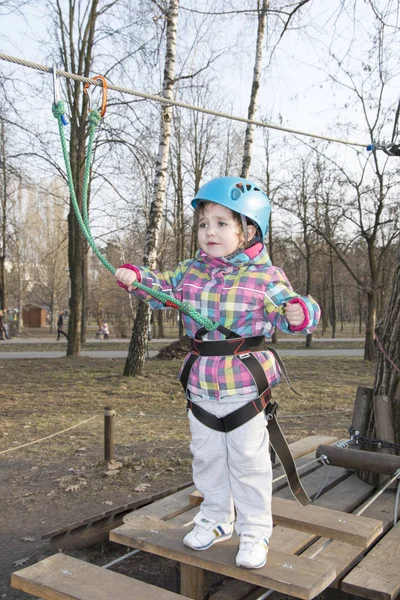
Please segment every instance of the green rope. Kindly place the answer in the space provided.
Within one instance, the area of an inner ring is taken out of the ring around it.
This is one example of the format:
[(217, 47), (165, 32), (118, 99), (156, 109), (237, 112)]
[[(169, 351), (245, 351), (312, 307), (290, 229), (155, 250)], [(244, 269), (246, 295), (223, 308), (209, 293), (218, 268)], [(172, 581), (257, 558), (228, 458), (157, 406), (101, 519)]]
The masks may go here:
[[(64, 127), (61, 117), (66, 111), (64, 102), (61, 101), (52, 105), (53, 116), (57, 118), (60, 136), (63, 155), (66, 168), (69, 189), (74, 210), (77, 219), (80, 227), (87, 241), (96, 255), (106, 268), (114, 275), (116, 270), (101, 253), (97, 247), (91, 233), (90, 228), (87, 206), (87, 201), (90, 178), (90, 173), (93, 149), (93, 144), (95, 131), (101, 120), (100, 111), (94, 110), (89, 113), (89, 136), (85, 166), (82, 196), (82, 207), (83, 219), (75, 192), (66, 139), (65, 138)], [(176, 308), (210, 331), (216, 330), (220, 323), (215, 323), (206, 317), (199, 314), (189, 302), (182, 302), (171, 297), (166, 293), (154, 290), (136, 281), (131, 284), (167, 306), (171, 306)]]

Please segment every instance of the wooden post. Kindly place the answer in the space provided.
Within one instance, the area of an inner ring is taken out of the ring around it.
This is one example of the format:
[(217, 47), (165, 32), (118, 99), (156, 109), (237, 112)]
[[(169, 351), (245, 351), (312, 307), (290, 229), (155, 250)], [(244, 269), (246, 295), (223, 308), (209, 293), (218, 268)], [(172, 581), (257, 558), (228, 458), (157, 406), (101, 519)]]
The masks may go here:
[(181, 580), (180, 591), (181, 595), (194, 600), (204, 600), (208, 594), (207, 576), (208, 572), (200, 568), (182, 563), (180, 563)]
[[(358, 431), (361, 436), (366, 436), (368, 427), (368, 423), (372, 405), (372, 399), (373, 389), (359, 386), (357, 389), (352, 422), (352, 426), (355, 431)], [(361, 444), (355, 444), (353, 443), (351, 447), (357, 449), (362, 449)]]
[[(393, 427), (393, 420), (391, 406), (387, 395), (378, 395), (373, 397), (373, 407), (375, 419), (375, 424), (376, 438), (379, 440), (394, 443), (395, 439)], [(386, 454), (395, 455), (396, 452), (394, 448), (386, 447), (381, 447), (377, 446), (377, 452), (381, 454)], [(380, 485), (383, 485), (389, 477), (380, 475), (379, 480)], [(396, 482), (390, 486), (390, 489), (394, 489), (398, 486)]]
[(105, 407), (104, 412), (104, 459), (107, 463), (114, 459), (114, 425), (115, 411), (110, 407)]

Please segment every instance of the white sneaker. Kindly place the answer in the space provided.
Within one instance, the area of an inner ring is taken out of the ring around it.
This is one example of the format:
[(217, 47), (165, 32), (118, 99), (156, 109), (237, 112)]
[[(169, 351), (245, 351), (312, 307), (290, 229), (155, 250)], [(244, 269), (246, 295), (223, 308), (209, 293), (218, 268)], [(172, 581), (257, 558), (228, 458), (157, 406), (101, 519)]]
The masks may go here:
[(197, 550), (204, 550), (210, 547), (215, 543), (230, 539), (233, 533), (233, 522), (226, 523), (209, 520), (203, 517), (198, 513), (194, 519), (195, 526), (183, 539), (183, 543), (190, 548)]
[(268, 538), (264, 537), (256, 541), (256, 536), (251, 534), (240, 534), (240, 543), (239, 550), (236, 556), (236, 566), (252, 569), (262, 568), (266, 563), (269, 546)]

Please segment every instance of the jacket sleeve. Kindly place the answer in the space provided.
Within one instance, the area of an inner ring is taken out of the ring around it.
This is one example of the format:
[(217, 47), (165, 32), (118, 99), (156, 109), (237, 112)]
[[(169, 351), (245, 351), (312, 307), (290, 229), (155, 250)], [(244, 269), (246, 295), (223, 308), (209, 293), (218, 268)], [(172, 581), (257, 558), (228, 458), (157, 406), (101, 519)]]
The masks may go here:
[[(265, 292), (265, 297), (264, 301), (266, 316), (268, 320), (273, 326), (286, 333), (300, 333), (304, 335), (312, 333), (317, 327), (320, 317), (320, 308), (316, 301), (310, 295), (302, 296), (293, 291), (292, 287), (283, 271), (276, 267), (270, 267), (268, 275), (268, 281)], [(299, 303), (302, 307), (304, 315), (303, 323), (299, 326), (290, 326), (284, 314), (284, 309), (285, 305), (290, 303)]]
[[(189, 259), (182, 262), (173, 270), (162, 272), (158, 270), (152, 270), (146, 267), (139, 267), (135, 266), (134, 269), (137, 275), (137, 280), (144, 285), (157, 291), (166, 293), (170, 296), (172, 300), (176, 299), (181, 301), (182, 299), (180, 291), (176, 291), (177, 286), (189, 268), (193, 261)], [(132, 294), (148, 304), (153, 309), (161, 309), (166, 308), (165, 304), (159, 301), (146, 292), (139, 289), (133, 288)]]

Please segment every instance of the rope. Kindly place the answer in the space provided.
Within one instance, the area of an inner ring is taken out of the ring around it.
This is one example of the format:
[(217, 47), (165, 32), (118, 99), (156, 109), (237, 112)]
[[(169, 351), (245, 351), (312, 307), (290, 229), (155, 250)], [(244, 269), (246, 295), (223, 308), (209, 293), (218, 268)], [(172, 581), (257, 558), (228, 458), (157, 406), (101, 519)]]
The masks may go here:
[[(73, 178), (64, 130), (63, 116), (65, 112), (65, 103), (60, 100), (57, 104), (53, 104), (52, 108), (53, 116), (57, 118), (64, 160), (67, 173), (67, 177), (73, 208), (80, 227), (87, 241), (96, 255), (105, 267), (113, 274), (115, 274), (115, 269), (102, 254), (97, 247), (91, 234), (87, 206), (87, 200), (93, 149), (93, 144), (95, 131), (101, 120), (100, 113), (96, 110), (89, 112), (89, 137), (85, 165), (82, 195), (82, 207), (83, 219), (74, 188)], [(191, 318), (209, 331), (213, 331), (219, 327), (219, 322), (214, 323), (206, 317), (199, 314), (189, 302), (183, 302), (173, 299), (166, 293), (155, 290), (135, 281), (132, 286), (138, 288), (157, 300), (166, 305), (177, 309)]]
[[(168, 99), (164, 97), (112, 84), (107, 84), (107, 88), (116, 91), (149, 100), (211, 115), (261, 127), (272, 129), (279, 131), (341, 144), (366, 148), (368, 144), (339, 139), (285, 127), (262, 121), (254, 120), (217, 111), (175, 100)], [(48, 73), (53, 73), (53, 69), (40, 64), (15, 57), (0, 52), (0, 60), (6, 61)], [(56, 74), (63, 77), (84, 83), (102, 87), (102, 83), (94, 79), (85, 77), (61, 70), (56, 70)]]
[(62, 434), (90, 421), (98, 417), (100, 415), (96, 415), (92, 417), (79, 423), (61, 431), (39, 439), (34, 441), (23, 444), (0, 452), (0, 456), (1, 455), (35, 444)]

